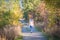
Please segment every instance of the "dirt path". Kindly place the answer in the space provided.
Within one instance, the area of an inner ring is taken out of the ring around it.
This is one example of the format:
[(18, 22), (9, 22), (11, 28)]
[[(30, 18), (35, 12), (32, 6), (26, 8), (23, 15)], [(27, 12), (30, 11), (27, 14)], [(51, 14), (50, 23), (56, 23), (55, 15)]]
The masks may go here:
[(43, 36), (45, 35), (41, 32), (38, 32), (35, 28), (34, 26), (33, 28), (33, 32), (31, 34), (30, 29), (29, 27), (22, 27), (23, 36), (23, 40), (48, 40), (46, 36)]

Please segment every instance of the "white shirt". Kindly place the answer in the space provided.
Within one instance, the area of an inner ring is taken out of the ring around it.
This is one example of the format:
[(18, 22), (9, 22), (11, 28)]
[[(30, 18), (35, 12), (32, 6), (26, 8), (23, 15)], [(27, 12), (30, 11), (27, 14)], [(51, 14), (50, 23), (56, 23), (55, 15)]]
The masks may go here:
[(33, 19), (29, 19), (29, 25), (30, 25), (34, 27), (34, 20)]

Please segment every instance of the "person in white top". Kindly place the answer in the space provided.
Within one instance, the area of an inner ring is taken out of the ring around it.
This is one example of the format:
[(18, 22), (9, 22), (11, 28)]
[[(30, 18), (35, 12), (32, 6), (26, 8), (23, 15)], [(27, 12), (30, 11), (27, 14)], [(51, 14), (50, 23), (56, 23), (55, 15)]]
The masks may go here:
[(34, 22), (34, 20), (33, 19), (29, 19), (29, 23), (31, 34), (33, 32)]
[(29, 19), (29, 26), (30, 24), (33, 28), (34, 26), (34, 21), (31, 17), (31, 19)]
[(29, 16), (28, 14), (29, 18), (29, 25), (31, 33), (33, 32), (34, 23), (33, 12), (31, 11), (29, 11)]

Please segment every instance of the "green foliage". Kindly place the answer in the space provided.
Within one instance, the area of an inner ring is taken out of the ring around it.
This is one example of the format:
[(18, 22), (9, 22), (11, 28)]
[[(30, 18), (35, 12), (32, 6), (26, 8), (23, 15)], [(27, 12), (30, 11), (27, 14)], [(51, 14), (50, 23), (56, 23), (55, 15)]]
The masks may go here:
[[(60, 4), (59, 6), (60, 0), (44, 0), (46, 4), (46, 8), (48, 9), (48, 16), (49, 14), (48, 19), (49, 25), (48, 23), (48, 28), (52, 28), (55, 24), (56, 25), (57, 20), (55, 20), (59, 17), (57, 17), (59, 14), (60, 12), (56, 10), (58, 10), (59, 7), (60, 9)], [(57, 13), (58, 15), (56, 15)], [(59, 19), (58, 18), (58, 20), (59, 20)]]
[(39, 5), (40, 1), (41, 0), (23, 0), (22, 3), (23, 1), (23, 6), (25, 11), (31, 10), (34, 9)]
[[(22, 0), (22, 4), (24, 13), (24, 18), (25, 16), (27, 20), (28, 15), (27, 17), (28, 13), (29, 10), (33, 12), (34, 10), (35, 11), (37, 7), (40, 3), (40, 0)], [(36, 12), (34, 12), (34, 13), (35, 13)]]
[[(46, 32), (50, 34), (50, 36), (53, 36), (55, 38), (59, 37), (57, 38), (60, 38), (59, 34), (60, 30), (59, 32), (60, 28), (60, 23), (59, 25), (60, 21), (60, 11), (59, 13), (60, 9), (59, 11), (60, 7), (60, 0), (44, 0), (46, 4), (46, 8), (48, 11), (48, 19), (47, 17), (48, 21), (47, 20), (48, 24), (47, 23), (48, 26), (44, 28), (46, 28), (45, 31)], [(54, 40), (55, 40), (56, 39), (54, 39)], [(56, 37), (56, 36), (57, 36), (57, 37)]]
[(13, 25), (17, 25), (18, 23), (19, 18), (22, 18), (23, 16), (23, 14), (22, 14), (19, 2), (19, 0), (12, 0), (14, 1), (10, 0), (6, 1), (8, 0), (1, 0), (0, 3), (0, 27), (10, 24)]
[(24, 37), (20, 36), (19, 37), (14, 40), (22, 40), (22, 38)]
[(48, 5), (53, 6), (57, 8), (60, 8), (60, 0), (45, 0), (45, 1)]

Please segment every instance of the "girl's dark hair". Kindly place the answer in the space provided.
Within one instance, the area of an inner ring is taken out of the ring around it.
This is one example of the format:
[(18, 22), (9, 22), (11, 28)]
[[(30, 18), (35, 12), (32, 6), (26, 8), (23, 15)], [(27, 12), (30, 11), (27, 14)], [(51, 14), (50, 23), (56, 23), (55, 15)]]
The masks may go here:
[(31, 10), (30, 10), (27, 12), (31, 15), (33, 15), (33, 11)]

